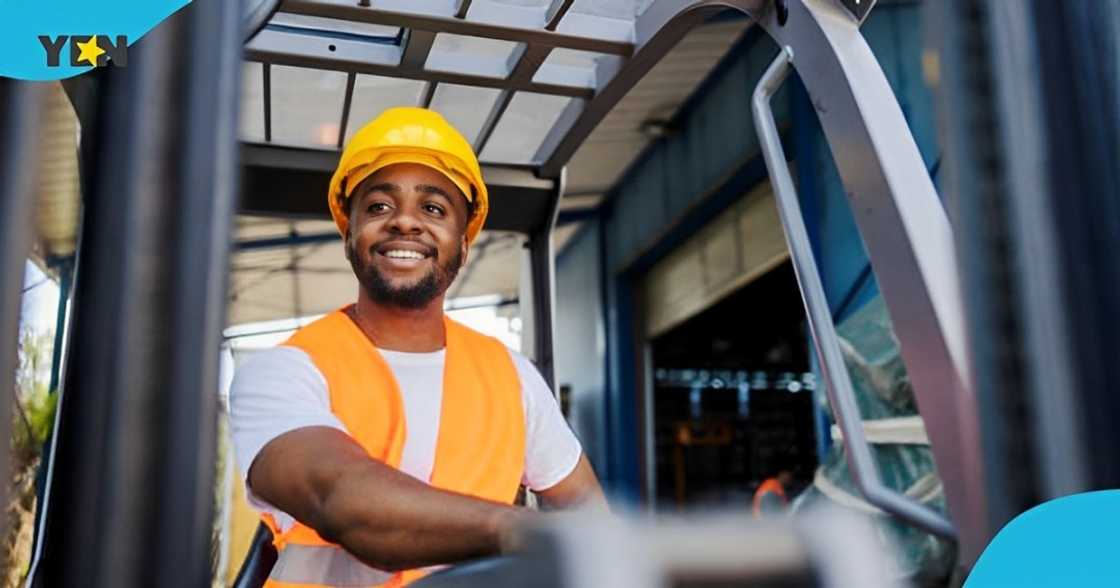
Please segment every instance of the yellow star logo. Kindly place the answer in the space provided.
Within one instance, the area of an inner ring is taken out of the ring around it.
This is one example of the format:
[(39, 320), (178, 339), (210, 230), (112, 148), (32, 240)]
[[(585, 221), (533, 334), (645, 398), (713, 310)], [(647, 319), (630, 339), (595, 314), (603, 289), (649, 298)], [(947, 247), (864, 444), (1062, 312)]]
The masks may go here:
[(87, 43), (77, 42), (76, 43), (80, 50), (80, 54), (77, 61), (87, 61), (91, 66), (97, 67), (98, 57), (106, 52), (97, 45), (97, 35), (91, 37)]

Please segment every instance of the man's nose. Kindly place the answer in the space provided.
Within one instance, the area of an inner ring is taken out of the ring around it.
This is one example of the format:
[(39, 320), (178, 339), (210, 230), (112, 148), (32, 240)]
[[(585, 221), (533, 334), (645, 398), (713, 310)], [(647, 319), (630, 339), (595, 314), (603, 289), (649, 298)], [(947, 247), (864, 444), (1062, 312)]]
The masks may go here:
[(401, 206), (396, 208), (389, 222), (389, 230), (403, 234), (421, 233), (422, 228), (422, 224), (419, 217), (419, 211), (410, 206)]

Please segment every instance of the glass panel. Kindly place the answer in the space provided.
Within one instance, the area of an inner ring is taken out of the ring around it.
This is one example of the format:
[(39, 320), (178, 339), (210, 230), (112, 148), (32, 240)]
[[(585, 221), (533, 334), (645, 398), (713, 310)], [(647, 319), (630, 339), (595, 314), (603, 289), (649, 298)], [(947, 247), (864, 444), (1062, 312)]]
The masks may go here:
[(240, 136), (242, 140), (264, 142), (263, 79), (263, 64), (254, 62), (244, 62), (242, 69), (242, 100), (240, 116)]
[(610, 57), (599, 53), (568, 49), (558, 48), (552, 50), (533, 78), (534, 82), (550, 83), (571, 86), (594, 88), (595, 84), (595, 67), (598, 60)]
[(285, 66), (271, 66), (272, 125), (272, 141), (283, 144), (334, 147), (337, 143), (346, 83), (346, 73)]
[(631, 43), (634, 39), (634, 23), (636, 16), (650, 4), (652, 0), (575, 0), (569, 11), (560, 22), (556, 31), (569, 34)]
[(346, 133), (346, 139), (372, 119), (388, 108), (396, 106), (417, 106), (426, 83), (422, 81), (399, 78), (391, 78), (367, 75), (357, 75), (355, 82), (354, 93)]
[(460, 0), (371, 0), (372, 8), (394, 12), (446, 17), (451, 17), (456, 13)]
[(524, 92), (519, 92), (514, 96), (482, 153), (482, 159), (487, 162), (506, 163), (532, 163), (537, 150), (563, 110), (573, 98)]
[(305, 31), (309, 33), (333, 33), (345, 35), (357, 35), (371, 38), (368, 40), (381, 40), (395, 43), (400, 33), (401, 29), (397, 27), (336, 19), (285, 13), (275, 13), (267, 25), (271, 27), (284, 27), (298, 30), (292, 32)]
[(556, 30), (561, 33), (573, 35), (620, 42), (634, 42), (634, 22), (630, 20), (607, 18), (581, 13), (568, 12), (560, 22)]
[(448, 84), (439, 84), (433, 97), (431, 108), (439, 112), (473, 144), (479, 133), (500, 92), (498, 89)]
[(441, 33), (436, 35), (435, 41), (426, 63), (425, 69), (457, 73), (464, 73), (499, 78), (507, 77), (512, 67), (510, 63), (512, 56), (520, 44), (508, 41)]
[(474, 0), (468, 12), (468, 17), (472, 16), (482, 7), (488, 6), (503, 7), (510, 9), (528, 9), (539, 10), (546, 9), (552, 2), (552, 0)]
[(473, 0), (467, 14), (467, 19), (473, 21), (525, 28), (538, 29), (544, 26), (547, 12), (552, 0)]
[(569, 13), (576, 14), (584, 14), (606, 18), (628, 20), (634, 20), (640, 7), (643, 3), (648, 5), (649, 1), (637, 0), (574, 0)]

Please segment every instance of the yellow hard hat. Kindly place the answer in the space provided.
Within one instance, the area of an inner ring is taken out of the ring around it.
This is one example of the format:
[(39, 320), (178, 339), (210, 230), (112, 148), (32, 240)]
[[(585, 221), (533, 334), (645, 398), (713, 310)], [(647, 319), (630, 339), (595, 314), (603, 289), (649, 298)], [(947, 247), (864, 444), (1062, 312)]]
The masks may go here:
[(389, 108), (356, 132), (345, 148), (329, 186), (328, 203), (333, 218), (341, 234), (346, 235), (348, 228), (348, 210), (347, 201), (353, 189), (371, 174), (389, 165), (400, 163), (414, 163), (424, 165), (442, 173), (461, 190), (474, 207), (473, 216), (469, 220), (466, 232), (468, 244), (472, 242), (481, 230), (488, 212), (488, 194), (477, 158), (469, 142), (437, 112), (428, 109), (415, 107)]

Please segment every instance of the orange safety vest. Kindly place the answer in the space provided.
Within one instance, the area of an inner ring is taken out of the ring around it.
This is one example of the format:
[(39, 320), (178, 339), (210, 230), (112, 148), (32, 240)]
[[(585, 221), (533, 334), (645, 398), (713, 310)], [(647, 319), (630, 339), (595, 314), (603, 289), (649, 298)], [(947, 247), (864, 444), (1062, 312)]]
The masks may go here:
[[(525, 423), (520, 380), (510, 354), (502, 343), (445, 317), (446, 347), (442, 402), (436, 451), (430, 482), (434, 487), (508, 504), (514, 503), (523, 473), (525, 446)], [(398, 469), (406, 436), (405, 412), (398, 384), (385, 359), (343, 309), (333, 312), (296, 332), (285, 344), (305, 351), (327, 381), (331, 408), (353, 438), (367, 451), (370, 457)], [(401, 587), (424, 576), (427, 570), (410, 570), (393, 574), (367, 566), (341, 547), (323, 540), (313, 529), (301, 523), (282, 533), (270, 515), (261, 516), (273, 532), (278, 558), (265, 588), (296, 588), (340, 585)]]
[(758, 518), (762, 516), (761, 506), (764, 495), (768, 493), (773, 493), (778, 495), (781, 499), (783, 504), (787, 504), (788, 502), (784, 489), (782, 485), (777, 478), (768, 478), (762, 482), (753, 496), (752, 507), (752, 511), (755, 518)]

